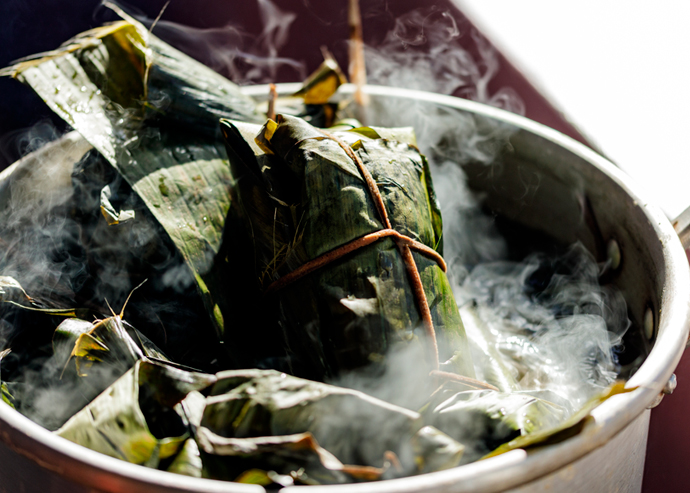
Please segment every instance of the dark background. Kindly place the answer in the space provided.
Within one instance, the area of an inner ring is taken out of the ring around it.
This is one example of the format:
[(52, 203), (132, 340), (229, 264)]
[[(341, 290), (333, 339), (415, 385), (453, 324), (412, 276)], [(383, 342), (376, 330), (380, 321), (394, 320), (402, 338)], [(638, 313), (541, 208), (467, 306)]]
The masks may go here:
[[(172, 0), (163, 14), (161, 23), (153, 30), (155, 34), (227, 76), (233, 75), (216, 51), (238, 49), (250, 55), (267, 56), (261, 36), (263, 25), (257, 0)], [(119, 18), (99, 0), (0, 0), (0, 67), (6, 67), (19, 58), (53, 49), (80, 32)], [(322, 61), (320, 46), (326, 46), (334, 54), (343, 68), (347, 68), (346, 41), (348, 34), (346, 0), (274, 0), (274, 4), (283, 12), (297, 14), (288, 31), (289, 41), (278, 50), (277, 56), (293, 60), (292, 64), (280, 64), (273, 80), (247, 79), (241, 81), (231, 76), (237, 83), (279, 82), (296, 81), (316, 68)], [(53, 115), (33, 91), (15, 80), (0, 77), (0, 170), (7, 166), (42, 142), (65, 130), (65, 124)], [(477, 47), (470, 33), (474, 29), (466, 18), (449, 1), (391, 0), (370, 0), (362, 4), (365, 43), (376, 46), (393, 27), (396, 19), (413, 9), (421, 8), (429, 16), (448, 11), (455, 19), (461, 33), (460, 44), (471, 53), (476, 53)], [(560, 130), (586, 143), (585, 139), (499, 54), (500, 69), (489, 85), (490, 93), (508, 85), (526, 102), (526, 116)], [(124, 9), (140, 18), (155, 19), (165, 4), (165, 0), (141, 0), (129, 3), (119, 2)], [(210, 41), (217, 50), (204, 49)], [(178, 28), (170, 28), (169, 23), (176, 23)], [(241, 71), (242, 62), (235, 60)], [(178, 26), (188, 26), (186, 31)]]

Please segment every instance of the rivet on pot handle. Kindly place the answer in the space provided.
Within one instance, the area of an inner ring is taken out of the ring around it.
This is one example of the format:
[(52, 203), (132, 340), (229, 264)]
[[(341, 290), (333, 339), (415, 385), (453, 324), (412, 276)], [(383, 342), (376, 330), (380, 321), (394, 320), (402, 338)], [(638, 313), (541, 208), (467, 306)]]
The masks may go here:
[(655, 400), (652, 404), (648, 406), (648, 409), (651, 409), (659, 405), (663, 399), (664, 396), (672, 394), (676, 387), (677, 383), (676, 375), (672, 374), (669, 380), (664, 387)]
[(672, 374), (669, 380), (665, 386), (664, 387), (662, 391), (664, 394), (668, 395), (672, 394), (675, 389), (677, 386), (677, 379), (675, 374)]

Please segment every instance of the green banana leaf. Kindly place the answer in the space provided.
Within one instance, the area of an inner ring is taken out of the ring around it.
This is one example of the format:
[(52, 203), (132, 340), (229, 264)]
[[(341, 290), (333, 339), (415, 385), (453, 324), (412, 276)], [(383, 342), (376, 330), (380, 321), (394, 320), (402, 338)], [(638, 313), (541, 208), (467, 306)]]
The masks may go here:
[(2, 71), (30, 85), (52, 109), (76, 130), (121, 173), (165, 230), (181, 253), (194, 274), (199, 292), (218, 333), (222, 334), (230, 309), (224, 309), (223, 276), (214, 265), (220, 246), (227, 213), (230, 207), (229, 188), (233, 181), (218, 133), (217, 122), (220, 117), (259, 121), (253, 102), (241, 94), (238, 87), (216, 73), (153, 36), (139, 23), (120, 12), (127, 19), (83, 33), (57, 50), (18, 64)]
[(176, 455), (185, 448), (189, 435), (189, 428), (182, 411), (174, 410), (190, 391), (203, 389), (215, 381), (215, 376), (183, 371), (161, 362), (139, 360), (134, 366), (87, 406), (54, 433), (69, 440), (101, 453), (137, 464), (156, 468), (168, 459), (173, 462)]
[[(236, 192), (241, 203), (245, 228), (253, 251), (254, 277), (246, 282), (260, 291), (308, 261), (362, 236), (384, 228), (364, 180), (353, 161), (337, 143), (299, 118), (279, 115), (276, 123), (270, 121), (262, 128), (238, 122), (221, 121), (233, 173), (237, 177)], [(317, 380), (332, 378), (344, 371), (385, 359), (386, 353), (394, 343), (424, 344), (421, 318), (401, 255), (392, 239), (388, 238), (374, 243), (314, 272), (268, 298), (264, 307), (251, 312), (272, 310), (281, 327), (288, 349), (289, 373)], [(442, 223), (426, 160), (413, 145), (414, 135), (411, 129), (355, 128), (332, 133), (357, 153), (376, 181), (394, 229), (442, 253)], [(472, 377), (474, 372), (467, 340), (448, 279), (436, 262), (417, 252), (413, 253), (425, 290), (441, 351), (440, 362), (448, 362), (443, 369)]]
[(324, 61), (317, 69), (304, 80), (301, 88), (291, 96), (273, 98), (274, 96), (271, 92), (267, 101), (256, 106), (269, 116), (269, 108), (272, 104), (273, 114), (280, 113), (285, 113), (301, 117), (313, 125), (325, 128), (331, 126), (336, 119), (340, 104), (330, 102), (331, 97), (335, 94), (339, 86), (347, 82), (344, 74), (331, 54), (322, 48)]
[(255, 484), (263, 486), (268, 486), (277, 484), (283, 487), (294, 485), (294, 480), (292, 476), (281, 475), (273, 471), (267, 471), (259, 469), (250, 469), (240, 474), (234, 481), (238, 483), (249, 484)]
[[(85, 137), (74, 153), (83, 156), (91, 145), (127, 181), (185, 259), (217, 334), (230, 346), (241, 332), (253, 332), (237, 360), (268, 366), (284, 366), (294, 373), (324, 380), (369, 363), (383, 364), (389, 349), (396, 344), (425, 346), (418, 310), (398, 251), (390, 238), (371, 245), (306, 277), (285, 290), (261, 297), (270, 284), (317, 256), (384, 227), (355, 165), (336, 143), (298, 118), (283, 117), (260, 128), (262, 117), (234, 84), (156, 38), (137, 22), (123, 15), (127, 20), (84, 33), (57, 50), (0, 71), (30, 85), (54, 111)], [(100, 452), (132, 462), (197, 477), (204, 475), (264, 485), (323, 484), (385, 478), (440, 470), (490, 454), (553, 443), (583, 431), (593, 406), (623, 389), (614, 387), (563, 423), (559, 406), (525, 393), (458, 392), (449, 384), (436, 393), (422, 415), (352, 391), (271, 372), (248, 370), (224, 373), (208, 399), (195, 391), (214, 383), (215, 377), (190, 372), (172, 362), (147, 338), (116, 316), (94, 323), (76, 319), (65, 321), (56, 332), (48, 372), (62, 371), (52, 393), (34, 401), (13, 382), (0, 381), (3, 401), (25, 413), (75, 389), (81, 397), (60, 410), (46, 409), (54, 415), (45, 426), (63, 425), (57, 433)], [(344, 122), (329, 131), (356, 151), (376, 181), (395, 229), (442, 253), (441, 219), (426, 161), (417, 149), (413, 130), (363, 127), (357, 122)], [(434, 320), (444, 370), (474, 377), (471, 353), (492, 363), (479, 377), (509, 391), (516, 386), (508, 370), (499, 363), (479, 322), (467, 330), (474, 344), (470, 347), (446, 276), (434, 261), (414, 252)], [(59, 308), (74, 293), (60, 292), (61, 303), (30, 298), (14, 277), (1, 276), (0, 303), (53, 316), (88, 318), (88, 311)], [(142, 214), (115, 206), (110, 185), (101, 187), (98, 210), (110, 227), (136, 222)], [(321, 89), (331, 90), (342, 81), (334, 68), (307, 82), (306, 102), (326, 102)], [(252, 295), (252, 305), (235, 300), (228, 286), (229, 263), (242, 263), (240, 252), (248, 261), (251, 277), (234, 277), (232, 283)], [(250, 244), (224, 250), (228, 221), (242, 222)], [(242, 309), (262, 323), (231, 323)], [(0, 183), (0, 210), (7, 211), (8, 189)], [(462, 443), (478, 436), (481, 444), (467, 449)], [(223, 140), (216, 122), (223, 117)], [(235, 199), (242, 210), (231, 211)], [(62, 181), (71, 174), (62, 167)], [(55, 199), (64, 205), (66, 194)]]
[(444, 388), (435, 394), (423, 413), (425, 422), (432, 425), (466, 446), (465, 454), (462, 459), (462, 463), (472, 462), (480, 458), (503, 444), (519, 437), (528, 437), (558, 426), (567, 415), (566, 410), (551, 402), (518, 392), (506, 393), (489, 390), (457, 391), (453, 389), (453, 384), (447, 384)]
[(165, 361), (169, 361), (168, 357), (149, 339), (135, 328), (118, 316), (114, 316), (94, 323), (79, 319), (66, 319), (57, 328), (53, 337), (53, 350), (57, 358), (67, 365), (70, 359), (74, 358), (77, 369), (82, 366), (90, 366), (96, 361), (103, 361), (98, 352), (107, 352), (113, 361), (130, 361), (129, 369), (137, 360), (146, 357)]
[(88, 316), (90, 310), (73, 308), (50, 308), (43, 302), (29, 296), (17, 280), (8, 276), (0, 276), (0, 303), (4, 303), (18, 307), (22, 309), (43, 313), (47, 315), (66, 317), (83, 317)]
[(412, 440), (413, 450), (419, 473), (426, 473), (444, 470), (454, 467), (460, 464), (466, 449), (464, 445), (452, 438), (435, 427), (427, 425), (421, 428), (414, 436)]
[(110, 201), (112, 193), (108, 184), (102, 189), (100, 198), (101, 202), (101, 211), (109, 226), (110, 225), (117, 225), (135, 218), (135, 210), (123, 210), (117, 211)]
[[(261, 438), (311, 433), (320, 446), (336, 457), (342, 463), (384, 469), (387, 456), (392, 453), (399, 459), (398, 470), (390, 469), (385, 473), (392, 476), (412, 474), (448, 468), (458, 464), (463, 453), (463, 446), (439, 431), (425, 426), (419, 414), (374, 398), (361, 392), (298, 378), (270, 370), (237, 370), (218, 373), (218, 379), (206, 401), (201, 427), (213, 434), (231, 439)], [(262, 469), (256, 462), (250, 467)]]
[(493, 457), (517, 448), (528, 449), (540, 447), (561, 442), (584, 431), (585, 427), (592, 422), (591, 412), (600, 404), (612, 396), (633, 391), (636, 388), (626, 388), (624, 381), (619, 381), (592, 398), (579, 410), (568, 418), (555, 423), (551, 426), (544, 426), (532, 433), (518, 436), (508, 442), (503, 444), (482, 458)]
[(460, 307), (460, 313), (470, 344), (477, 374), (477, 378), (496, 387), (503, 392), (510, 392), (520, 390), (515, 372), (511, 372), (511, 365), (505, 361), (505, 356), (497, 349), (495, 339), (486, 323), (481, 317), (474, 303), (469, 302)]
[(165, 355), (148, 339), (117, 316), (94, 322), (95, 323), (73, 318), (64, 320), (54, 331), (52, 342), (52, 355), (40, 365), (29, 366), (25, 372), (17, 377), (19, 381), (28, 384), (17, 387), (18, 411), (49, 429), (57, 429), (134, 366), (136, 362), (146, 357), (157, 361), (166, 359)]
[(170, 465), (166, 470), (173, 473), (194, 477), (202, 477), (202, 473), (203, 465), (201, 460), (200, 453), (196, 440), (193, 438), (188, 438), (184, 443), (181, 449)]
[(334, 103), (330, 103), (330, 99), (340, 86), (348, 81), (333, 56), (323, 47), (324, 62), (304, 81), (302, 87), (292, 96), (303, 99), (304, 108), (300, 108), (296, 111), (288, 107), (280, 108), (280, 112), (296, 115), (301, 117), (313, 125), (324, 127), (330, 127), (336, 119), (339, 105)]
[(137, 361), (144, 358), (144, 353), (127, 332), (119, 316), (113, 316), (92, 324), (82, 320), (66, 320), (57, 328), (53, 341), (54, 350), (59, 359), (67, 356), (65, 367), (73, 360), (75, 364), (76, 372), (79, 377), (86, 377), (90, 368), (97, 362), (104, 363), (113, 367), (118, 366), (124, 369), (123, 373), (133, 366)]
[(38, 364), (29, 364), (24, 372), (17, 375), (17, 386), (13, 381), (13, 394), (17, 396), (17, 410), (49, 429), (57, 429), (135, 365), (136, 362), (144, 358), (185, 369), (179, 365), (167, 361), (167, 357), (144, 335), (118, 316), (114, 316), (94, 323), (74, 318), (64, 320), (54, 331), (52, 342), (52, 356)]
[(309, 432), (282, 436), (238, 438), (229, 438), (217, 435), (203, 427), (198, 430), (197, 440), (202, 452), (203, 469), (204, 477), (238, 482), (268, 485), (274, 483), (273, 474), (288, 476), (304, 484), (352, 483), (354, 479), (344, 472), (344, 466), (337, 458), (322, 448)]
[(324, 61), (303, 83), (303, 85), (293, 96), (302, 98), (307, 105), (324, 105), (328, 103), (330, 99), (337, 90), (339, 86), (347, 82), (346, 78), (336, 61), (331, 54), (326, 52), (324, 55)]
[(197, 391), (191, 391), (179, 405), (182, 413), (193, 437), (190, 437), (167, 469), (166, 471), (194, 477), (202, 477), (203, 466), (199, 448), (195, 439), (203, 414), (205, 406), (205, 397)]
[[(127, 319), (176, 361), (214, 373), (226, 367), (223, 347), (218, 344), (215, 330), (195, 287), (195, 278), (185, 261), (168, 235), (140, 198), (104, 158), (94, 152), (89, 158), (81, 161), (74, 168), (71, 200), (65, 205), (69, 212), (63, 223), (76, 233), (64, 248), (71, 248), (74, 267), (67, 271), (64, 283), (75, 287), (76, 298), (81, 304), (92, 307), (99, 318), (106, 318), (110, 312), (107, 301), (114, 307), (121, 307), (134, 287), (140, 285), (128, 306)], [(105, 189), (110, 191), (109, 203), (117, 211), (131, 211), (134, 217), (125, 221), (109, 225), (103, 213)], [(222, 362), (216, 366), (208, 363), (214, 360)]]
[[(6, 382), (5, 383), (2, 379), (1, 371), (0, 373), (0, 392), (2, 396), (2, 401), (13, 408), (15, 407), (14, 402), (14, 398)], [(6, 355), (10, 353), (12, 349), (7, 349), (0, 351), (0, 364)]]
[(13, 408), (15, 407), (14, 402), (14, 398), (12, 394), (9, 389), (8, 385), (4, 382), (3, 381), (0, 385), (1, 385), (2, 399), (2, 401)]

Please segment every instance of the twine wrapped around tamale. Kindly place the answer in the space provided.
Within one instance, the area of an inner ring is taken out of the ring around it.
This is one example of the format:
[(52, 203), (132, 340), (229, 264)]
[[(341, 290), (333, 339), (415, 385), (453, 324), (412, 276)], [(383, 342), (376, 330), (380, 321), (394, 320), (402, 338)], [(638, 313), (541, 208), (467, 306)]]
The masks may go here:
[(267, 296), (266, 301), (282, 326), (295, 373), (318, 379), (333, 377), (344, 371), (384, 360), (386, 352), (396, 343), (421, 344), (429, 348), (428, 369), (445, 369), (453, 373), (473, 377), (473, 369), (466, 338), (440, 254), (442, 225), (426, 161), (416, 148), (412, 129), (338, 128), (326, 133), (295, 117), (278, 115), (276, 121), (269, 120), (263, 127), (224, 120), (221, 124), (246, 224), (254, 248), (257, 279)]

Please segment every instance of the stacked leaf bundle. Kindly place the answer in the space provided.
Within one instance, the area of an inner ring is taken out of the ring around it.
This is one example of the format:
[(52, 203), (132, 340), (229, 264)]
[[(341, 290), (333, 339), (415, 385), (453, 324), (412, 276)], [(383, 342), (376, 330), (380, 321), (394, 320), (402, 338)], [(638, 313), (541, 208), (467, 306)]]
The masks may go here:
[(442, 226), (426, 160), (415, 147), (413, 130), (342, 126), (324, 132), (295, 117), (279, 115), (276, 122), (270, 120), (262, 127), (240, 122), (221, 121), (228, 151), (246, 227), (251, 241), (257, 288), (264, 292), (269, 315), (282, 327), (283, 346), (289, 349), (287, 372), (323, 380), (376, 361), (383, 361), (390, 347), (400, 343), (428, 345), (433, 351), (427, 352), (427, 371), (438, 368), (437, 346), (442, 348), (441, 360), (455, 373), (473, 377), (473, 367), (465, 335), (440, 253)]
[[(325, 132), (296, 117), (282, 116), (267, 121), (232, 83), (157, 39), (132, 18), (85, 33), (59, 49), (5, 71), (27, 83), (82, 136), (71, 135), (59, 169), (67, 196), (39, 211), (61, 232), (52, 253), (29, 254), (21, 245), (41, 239), (44, 223), (7, 221), (0, 232), (7, 249), (1, 265), (0, 289), (9, 336), (0, 357), (3, 400), (62, 436), (106, 455), (176, 473), (262, 484), (324, 484), (379, 479), (440, 470), (477, 459), (518, 436), (522, 439), (501, 449), (530, 445), (530, 435), (544, 440), (557, 430), (564, 411), (559, 406), (526, 394), (498, 392), (475, 380), (468, 342), (443, 268), (440, 215), (427, 163), (417, 149), (411, 129), (385, 129), (344, 123)], [(319, 382), (367, 365), (382, 371), (392, 349), (402, 346), (419, 349), (419, 413), (355, 391)], [(0, 193), (4, 210), (19, 211), (19, 191), (32, 188), (31, 159), (7, 171)], [(120, 315), (107, 316), (106, 297), (118, 307), (142, 280), (149, 279), (132, 297), (127, 324)], [(59, 395), (62, 405), (44, 406)]]

